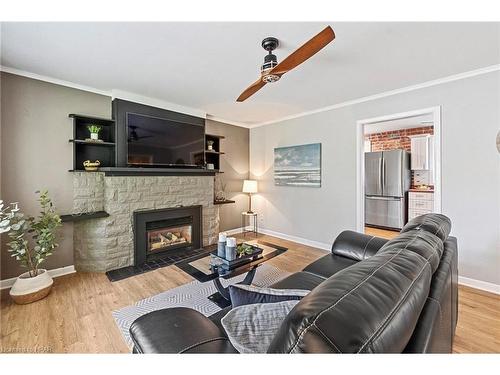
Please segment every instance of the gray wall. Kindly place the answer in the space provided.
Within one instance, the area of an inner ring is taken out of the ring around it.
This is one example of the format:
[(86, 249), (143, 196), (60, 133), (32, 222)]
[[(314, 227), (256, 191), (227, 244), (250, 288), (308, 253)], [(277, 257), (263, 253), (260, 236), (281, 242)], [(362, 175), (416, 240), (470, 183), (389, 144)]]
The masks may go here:
[(248, 178), (249, 172), (249, 129), (210, 120), (207, 120), (206, 127), (206, 133), (225, 136), (226, 138), (221, 141), (221, 150), (226, 153), (221, 156), (221, 170), (225, 172), (217, 177), (222, 178), (226, 184), (226, 197), (237, 202), (233, 204), (220, 205), (220, 231), (238, 228), (241, 226), (241, 212), (248, 210), (248, 196), (242, 193), (242, 188), (243, 180)]
[[(5, 202), (19, 201), (23, 210), (29, 214), (38, 214), (35, 190), (48, 189), (59, 213), (68, 213), (72, 211), (73, 185), (72, 174), (67, 171), (72, 168), (72, 146), (68, 141), (72, 136), (72, 122), (68, 117), (68, 113), (78, 113), (106, 117), (111, 117), (111, 97), (104, 96), (2, 72), (0, 76), (1, 103), (0, 156), (1, 167), (0, 180), (0, 196)], [(240, 212), (247, 209), (247, 197), (241, 193), (243, 179), (248, 178), (249, 160), (249, 133), (248, 129), (208, 120), (206, 132), (226, 136), (221, 147), (227, 153), (221, 157), (221, 167), (227, 186), (227, 198), (236, 200), (236, 204), (222, 205), (220, 211), (220, 228), (224, 230), (240, 227)], [(73, 224), (64, 224), (61, 232), (60, 247), (44, 264), (45, 268), (50, 269), (73, 265)], [(18, 276), (23, 270), (9, 255), (5, 244), (7, 237), (2, 235), (0, 266), (0, 280)]]
[[(442, 105), (442, 212), (451, 218), (453, 225), (452, 234), (459, 238), (459, 272), (461, 276), (493, 283), (500, 285), (500, 156), (495, 147), (495, 138), (499, 129), (500, 111), (500, 72), (490, 73), (384, 98), (256, 128), (250, 130), (250, 168), (252, 175), (260, 181), (260, 194), (255, 197), (256, 207), (262, 218), (261, 225), (270, 230), (328, 244), (344, 229), (356, 229), (356, 120)], [(273, 147), (322, 142), (322, 188), (276, 187), (273, 182)]]
[[(59, 213), (68, 213), (72, 210), (73, 184), (72, 174), (67, 171), (72, 168), (72, 146), (68, 141), (72, 136), (72, 123), (68, 116), (69, 112), (111, 117), (111, 98), (104, 96), (1, 72), (1, 93), (1, 197), (5, 202), (19, 201), (22, 208), (28, 214), (36, 215), (39, 211), (34, 192), (40, 189), (48, 189)], [(42, 267), (50, 269), (73, 265), (73, 231), (72, 224), (64, 224), (61, 234), (60, 246)], [(6, 250), (6, 236), (2, 235), (0, 278), (4, 279), (17, 276), (23, 271)]]

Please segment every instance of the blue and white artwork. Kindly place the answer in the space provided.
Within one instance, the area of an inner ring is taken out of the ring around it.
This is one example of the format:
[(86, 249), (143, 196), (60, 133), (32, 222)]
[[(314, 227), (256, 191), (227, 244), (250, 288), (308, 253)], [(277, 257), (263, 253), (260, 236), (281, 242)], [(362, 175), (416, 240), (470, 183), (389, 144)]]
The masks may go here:
[(274, 151), (274, 177), (275, 185), (282, 186), (294, 186), (317, 187), (321, 187), (321, 143), (312, 144), (275, 148)]

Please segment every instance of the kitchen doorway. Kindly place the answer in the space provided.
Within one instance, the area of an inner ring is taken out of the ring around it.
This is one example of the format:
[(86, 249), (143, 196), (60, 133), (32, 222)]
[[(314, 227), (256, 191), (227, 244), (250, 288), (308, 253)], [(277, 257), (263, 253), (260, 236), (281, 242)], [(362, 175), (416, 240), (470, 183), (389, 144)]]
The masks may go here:
[(357, 231), (381, 237), (390, 238), (395, 236), (406, 222), (417, 216), (430, 212), (441, 213), (441, 107), (437, 106), (418, 110), (361, 120), (357, 122)]

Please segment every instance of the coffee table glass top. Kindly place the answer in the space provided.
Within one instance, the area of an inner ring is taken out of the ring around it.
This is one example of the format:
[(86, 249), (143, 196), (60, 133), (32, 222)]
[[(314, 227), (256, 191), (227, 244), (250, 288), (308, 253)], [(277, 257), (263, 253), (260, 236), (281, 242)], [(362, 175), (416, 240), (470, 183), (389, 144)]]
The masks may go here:
[(207, 246), (207, 252), (193, 257), (176, 264), (182, 270), (192, 276), (199, 281), (204, 282), (220, 278), (227, 279), (250, 271), (260, 264), (269, 260), (285, 252), (287, 248), (274, 244), (265, 241), (257, 240), (246, 241), (242, 240), (238, 240), (238, 244), (243, 242), (263, 248), (262, 254), (258, 258), (229, 270), (224, 269), (218, 266), (217, 261), (210, 254), (210, 252), (215, 251), (217, 247), (216, 245)]

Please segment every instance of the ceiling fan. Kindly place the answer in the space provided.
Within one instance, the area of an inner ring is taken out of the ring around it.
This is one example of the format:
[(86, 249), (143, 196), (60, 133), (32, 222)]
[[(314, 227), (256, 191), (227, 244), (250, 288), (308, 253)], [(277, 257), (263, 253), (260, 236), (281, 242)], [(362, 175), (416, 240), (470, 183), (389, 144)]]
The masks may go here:
[(279, 46), (279, 40), (273, 37), (267, 37), (262, 42), (262, 46), (269, 54), (265, 56), (263, 65), (261, 67), (261, 77), (240, 94), (236, 102), (242, 102), (254, 94), (268, 83), (273, 83), (279, 80), (284, 74), (293, 69), (311, 57), (335, 39), (335, 34), (332, 27), (328, 26), (287, 57), (280, 63), (277, 62), (277, 57), (271, 52)]
[(129, 132), (128, 142), (132, 142), (140, 140), (140, 139), (154, 137), (150, 135), (143, 136), (139, 136), (136, 129), (140, 128), (137, 126), (128, 125), (131, 130)]

